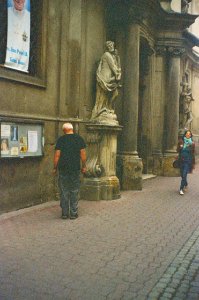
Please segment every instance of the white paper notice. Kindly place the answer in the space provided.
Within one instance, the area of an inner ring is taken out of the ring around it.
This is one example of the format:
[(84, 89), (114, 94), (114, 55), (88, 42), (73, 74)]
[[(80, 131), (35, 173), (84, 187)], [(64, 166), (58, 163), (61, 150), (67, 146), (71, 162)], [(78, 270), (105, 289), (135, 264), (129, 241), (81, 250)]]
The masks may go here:
[(10, 127), (11, 129), (10, 125), (5, 125), (1, 124), (1, 136), (4, 137), (10, 137)]
[(38, 150), (38, 135), (37, 131), (28, 131), (28, 152), (37, 152)]
[(18, 147), (12, 147), (11, 150), (11, 155), (14, 156), (18, 156), (19, 155), (19, 151)]

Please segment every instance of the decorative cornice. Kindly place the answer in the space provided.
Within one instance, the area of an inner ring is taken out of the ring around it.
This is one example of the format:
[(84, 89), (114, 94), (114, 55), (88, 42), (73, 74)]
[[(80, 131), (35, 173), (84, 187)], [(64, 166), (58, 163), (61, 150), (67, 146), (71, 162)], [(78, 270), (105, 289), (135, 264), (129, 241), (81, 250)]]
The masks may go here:
[(173, 11), (170, 4), (171, 0), (134, 0), (110, 0), (106, 2), (107, 21), (110, 26), (116, 26), (120, 27), (125, 25), (134, 23), (143, 24), (145, 19), (156, 31), (163, 30), (170, 30), (178, 32), (184, 30), (194, 23), (198, 15), (184, 14)]

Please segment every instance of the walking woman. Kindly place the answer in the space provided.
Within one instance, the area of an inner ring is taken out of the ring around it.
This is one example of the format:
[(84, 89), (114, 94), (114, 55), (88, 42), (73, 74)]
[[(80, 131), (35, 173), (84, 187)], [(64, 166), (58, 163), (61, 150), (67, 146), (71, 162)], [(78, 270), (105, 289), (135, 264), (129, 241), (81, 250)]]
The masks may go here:
[(184, 193), (187, 189), (188, 185), (187, 178), (188, 173), (191, 173), (194, 167), (195, 163), (195, 145), (192, 139), (192, 134), (190, 130), (186, 130), (182, 138), (182, 139), (179, 140), (177, 148), (177, 152), (179, 153), (180, 165), (180, 167), (181, 181), (179, 194), (182, 195), (184, 195)]

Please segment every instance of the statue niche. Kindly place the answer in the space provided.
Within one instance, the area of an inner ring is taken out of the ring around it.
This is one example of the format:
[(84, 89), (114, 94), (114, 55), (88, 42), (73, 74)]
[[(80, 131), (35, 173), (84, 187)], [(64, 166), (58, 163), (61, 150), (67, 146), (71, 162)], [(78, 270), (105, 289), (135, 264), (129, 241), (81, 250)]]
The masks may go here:
[(96, 100), (95, 105), (92, 111), (91, 121), (97, 123), (111, 125), (118, 125), (117, 117), (114, 112), (115, 108), (115, 101), (118, 95), (118, 90), (121, 86), (120, 82), (121, 78), (121, 71), (120, 58), (116, 49), (115, 48), (114, 42), (110, 41), (106, 41), (106, 52), (102, 55), (96, 74), (97, 85), (96, 90)]

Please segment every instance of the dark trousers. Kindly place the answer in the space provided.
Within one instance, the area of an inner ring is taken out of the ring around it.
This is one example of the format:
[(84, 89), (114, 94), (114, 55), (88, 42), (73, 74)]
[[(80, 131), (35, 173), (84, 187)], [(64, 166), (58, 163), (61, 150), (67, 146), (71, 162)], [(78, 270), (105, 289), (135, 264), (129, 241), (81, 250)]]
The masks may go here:
[(190, 168), (191, 168), (190, 162), (183, 162), (181, 165), (180, 171), (181, 177), (182, 178), (181, 181), (180, 190), (181, 190), (188, 185), (187, 178), (188, 173), (190, 172)]
[(80, 184), (80, 173), (81, 172), (77, 171), (70, 174), (59, 174), (59, 179), (60, 199), (60, 205), (62, 209), (62, 215), (67, 216), (73, 216), (77, 215), (78, 211), (78, 199)]

